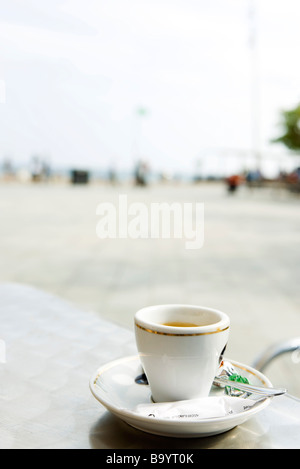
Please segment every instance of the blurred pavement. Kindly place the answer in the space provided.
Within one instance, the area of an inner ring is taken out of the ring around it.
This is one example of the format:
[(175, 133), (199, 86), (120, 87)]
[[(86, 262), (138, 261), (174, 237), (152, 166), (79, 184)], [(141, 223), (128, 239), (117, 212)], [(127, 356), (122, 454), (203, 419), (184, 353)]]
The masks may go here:
[[(128, 186), (113, 187), (97, 185), (83, 187), (40, 185), (0, 185), (0, 260), (0, 282), (15, 282), (32, 285), (69, 300), (85, 309), (95, 310), (104, 317), (132, 329), (134, 312), (145, 305), (165, 303), (185, 303), (205, 305), (223, 310), (230, 315), (232, 323), (231, 336), (227, 356), (241, 362), (250, 364), (260, 351), (275, 341), (300, 335), (300, 291), (299, 287), (300, 261), (300, 200), (284, 192), (262, 189), (249, 190), (245, 187), (233, 195), (228, 195), (223, 184), (208, 183), (196, 185), (164, 185), (139, 188)], [(205, 202), (205, 241), (202, 249), (186, 251), (183, 240), (112, 240), (99, 240), (96, 235), (97, 216), (96, 209), (100, 202), (117, 202), (118, 193), (127, 194), (131, 202)]]

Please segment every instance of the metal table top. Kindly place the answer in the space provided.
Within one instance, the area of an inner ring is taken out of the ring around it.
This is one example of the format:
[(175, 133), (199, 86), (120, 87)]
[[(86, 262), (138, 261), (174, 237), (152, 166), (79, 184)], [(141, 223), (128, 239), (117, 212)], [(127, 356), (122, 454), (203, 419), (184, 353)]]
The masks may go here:
[(0, 362), (6, 354), (6, 362), (0, 364), (0, 449), (155, 449), (240, 448), (300, 448), (300, 401), (284, 396), (274, 399), (266, 409), (243, 424), (224, 434), (206, 438), (186, 439), (165, 438), (145, 433), (132, 428), (111, 414), (92, 397), (88, 385), (90, 377), (98, 367), (112, 360), (136, 353), (133, 332), (100, 318), (94, 312), (83, 312), (60, 299), (30, 287), (11, 284), (0, 285)]

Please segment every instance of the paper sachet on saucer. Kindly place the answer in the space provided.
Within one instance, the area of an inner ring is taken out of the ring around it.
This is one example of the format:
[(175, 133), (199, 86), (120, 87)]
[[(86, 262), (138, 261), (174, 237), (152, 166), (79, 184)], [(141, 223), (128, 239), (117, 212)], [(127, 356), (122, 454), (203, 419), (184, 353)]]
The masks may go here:
[(134, 412), (145, 417), (149, 417), (161, 419), (184, 419), (188, 420), (193, 419), (203, 419), (223, 417), (233, 414), (239, 414), (250, 409), (257, 401), (250, 399), (246, 399), (237, 397), (223, 396), (221, 397), (214, 396), (210, 397), (172, 402), (140, 404), (134, 408)]

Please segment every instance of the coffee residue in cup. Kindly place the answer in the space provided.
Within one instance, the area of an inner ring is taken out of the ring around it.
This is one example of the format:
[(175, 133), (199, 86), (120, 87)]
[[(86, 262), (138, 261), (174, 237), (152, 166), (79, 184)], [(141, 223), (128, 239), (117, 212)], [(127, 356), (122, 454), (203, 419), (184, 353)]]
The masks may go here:
[(163, 326), (174, 327), (199, 327), (199, 324), (190, 323), (186, 322), (167, 322), (162, 324)]

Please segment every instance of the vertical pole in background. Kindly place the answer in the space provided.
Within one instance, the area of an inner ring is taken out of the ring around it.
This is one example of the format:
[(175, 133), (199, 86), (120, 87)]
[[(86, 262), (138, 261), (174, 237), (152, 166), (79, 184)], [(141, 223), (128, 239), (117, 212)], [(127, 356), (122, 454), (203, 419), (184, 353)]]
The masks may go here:
[(255, 162), (257, 171), (261, 169), (261, 118), (260, 95), (259, 56), (257, 34), (257, 13), (256, 0), (248, 0), (248, 10), (249, 32), (249, 39), (251, 75), (251, 81), (250, 85), (251, 89), (250, 93), (251, 105), (251, 157)]
[(143, 161), (142, 146), (142, 124), (144, 117), (148, 116), (148, 110), (143, 107), (138, 107), (135, 111), (135, 128), (133, 146), (134, 170), (136, 183), (140, 184), (143, 180), (143, 186), (145, 182), (146, 165)]

